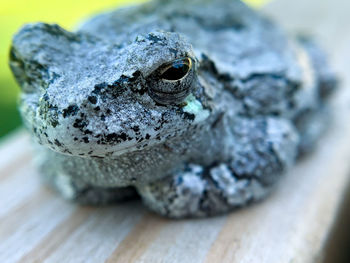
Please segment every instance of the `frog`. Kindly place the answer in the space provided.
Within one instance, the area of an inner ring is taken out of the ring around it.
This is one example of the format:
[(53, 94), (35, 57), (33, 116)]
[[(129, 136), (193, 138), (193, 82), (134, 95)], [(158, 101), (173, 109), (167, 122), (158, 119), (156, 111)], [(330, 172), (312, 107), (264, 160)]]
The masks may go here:
[(337, 88), (337, 79), (323, 50), (308, 36), (296, 36), (286, 33), (272, 20), (239, 0), (155, 0), (100, 13), (83, 22), (73, 31), (67, 31), (58, 25), (41, 22), (26, 24), (15, 35), (11, 44), (9, 65), (21, 89), (19, 108), (24, 124), (32, 136), (36, 153), (36, 161), (43, 181), (54, 188), (66, 199), (85, 205), (103, 205), (138, 198), (152, 211), (169, 218), (208, 217), (226, 213), (266, 198), (301, 157), (313, 150), (329, 121), (329, 99)]

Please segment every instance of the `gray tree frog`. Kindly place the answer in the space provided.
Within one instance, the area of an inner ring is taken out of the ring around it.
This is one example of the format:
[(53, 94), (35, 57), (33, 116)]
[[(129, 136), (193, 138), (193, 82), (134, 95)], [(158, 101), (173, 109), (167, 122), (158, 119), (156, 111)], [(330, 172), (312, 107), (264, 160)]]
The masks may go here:
[(10, 66), (21, 88), (20, 109), (25, 124), (37, 143), (40, 170), (45, 180), (52, 185), (66, 198), (87, 204), (103, 204), (132, 198), (139, 195), (147, 206), (158, 213), (173, 218), (209, 216), (227, 212), (263, 198), (268, 194), (284, 172), (295, 163), (297, 157), (311, 149), (325, 126), (326, 100), (336, 87), (336, 78), (328, 66), (322, 51), (308, 38), (289, 38), (271, 21), (237, 0), (156, 0), (149, 2), (97, 15), (84, 23), (74, 32), (69, 32), (54, 24), (36, 23), (26, 25), (14, 36), (10, 53)]

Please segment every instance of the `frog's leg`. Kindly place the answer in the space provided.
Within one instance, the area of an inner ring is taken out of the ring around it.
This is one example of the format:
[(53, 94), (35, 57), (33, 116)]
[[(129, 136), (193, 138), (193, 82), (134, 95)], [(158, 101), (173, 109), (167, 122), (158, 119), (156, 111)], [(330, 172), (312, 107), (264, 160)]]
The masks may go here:
[(63, 174), (56, 174), (51, 183), (56, 190), (66, 199), (71, 200), (78, 203), (86, 205), (102, 205), (125, 201), (137, 197), (137, 193), (134, 187), (113, 187), (107, 188), (88, 185), (82, 185), (75, 182), (72, 178), (67, 176)]
[(258, 180), (253, 178), (245, 177), (240, 178), (235, 176), (230, 166), (224, 162), (211, 168), (206, 169), (200, 165), (188, 164), (186, 168), (174, 175), (147, 185), (140, 186), (138, 189), (145, 204), (157, 213), (173, 218), (192, 217), (199, 217), (219, 214), (244, 205), (250, 202), (261, 199), (268, 193), (269, 187), (264, 185)]
[(163, 215), (176, 218), (185, 217), (196, 217), (220, 214), (261, 199), (267, 195), (277, 180), (287, 167), (294, 163), (299, 140), (292, 125), (287, 121), (269, 118), (258, 120), (245, 119), (239, 122), (235, 136), (236, 146), (229, 160), (219, 162), (206, 166), (191, 163), (187, 164), (175, 174), (146, 185), (139, 185), (137, 189), (145, 204), (155, 211)]
[(319, 96), (322, 103), (326, 101), (333, 94), (336, 89), (338, 85), (338, 81), (337, 77), (335, 73), (330, 66), (326, 54), (323, 49), (315, 43), (312, 38), (305, 36), (299, 36), (298, 39), (299, 42), (309, 56), (313, 69), (315, 73), (316, 82), (317, 82)]
[(109, 188), (105, 187), (93, 186), (74, 176), (67, 172), (62, 171), (52, 157), (53, 154), (55, 158), (70, 158), (49, 150), (39, 148), (38, 157), (36, 161), (40, 171), (43, 181), (60, 193), (65, 199), (88, 205), (100, 205), (118, 202), (132, 199), (138, 196), (134, 187), (111, 187)]
[(300, 135), (299, 152), (299, 157), (302, 157), (311, 152), (315, 147), (320, 138), (327, 129), (331, 121), (330, 114), (331, 114), (326, 106), (322, 107), (319, 107), (318, 110), (310, 111), (305, 111), (300, 114), (295, 118), (294, 123)]
[(319, 138), (327, 128), (331, 120), (327, 103), (329, 98), (334, 92), (338, 86), (338, 82), (335, 74), (329, 65), (327, 58), (324, 52), (311, 38), (304, 36), (300, 36), (298, 40), (301, 46), (307, 54), (313, 70), (309, 74), (313, 73), (313, 77), (308, 76), (315, 81), (314, 85), (316, 89), (316, 104), (306, 108), (299, 113), (293, 121), (300, 134), (300, 144), (299, 148), (300, 156), (313, 150)]
[(88, 185), (74, 180), (73, 178), (65, 174), (56, 173), (56, 174), (49, 176), (50, 177), (45, 176), (46, 181), (66, 199), (86, 205), (101, 205), (119, 202), (129, 200), (137, 197), (137, 193), (133, 187), (115, 187), (107, 188)]

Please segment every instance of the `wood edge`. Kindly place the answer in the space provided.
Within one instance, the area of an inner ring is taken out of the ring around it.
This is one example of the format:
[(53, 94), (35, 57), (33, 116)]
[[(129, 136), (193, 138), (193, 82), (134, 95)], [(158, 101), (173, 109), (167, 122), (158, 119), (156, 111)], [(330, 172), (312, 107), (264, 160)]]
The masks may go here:
[(344, 194), (343, 200), (339, 206), (335, 219), (331, 228), (329, 236), (324, 245), (321, 256), (318, 260), (318, 262), (327, 263), (335, 263), (333, 262), (343, 263), (350, 262), (350, 253), (348, 252), (344, 253), (345, 251), (349, 251), (350, 237), (350, 233), (348, 225), (350, 221), (350, 209), (349, 211), (350, 203), (350, 181), (346, 188), (347, 190)]

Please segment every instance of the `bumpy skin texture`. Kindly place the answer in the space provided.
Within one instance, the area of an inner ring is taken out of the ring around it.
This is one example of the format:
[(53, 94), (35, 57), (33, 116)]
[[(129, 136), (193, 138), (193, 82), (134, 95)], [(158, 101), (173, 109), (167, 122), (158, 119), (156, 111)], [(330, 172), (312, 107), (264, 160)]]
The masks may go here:
[[(274, 24), (237, 0), (183, 0), (159, 1), (117, 10), (91, 18), (75, 32), (68, 32), (58, 26), (39, 23), (25, 25), (14, 37), (10, 57), (10, 66), (22, 89), (20, 108), (24, 121), (37, 143), (39, 162), (44, 179), (55, 187), (67, 198), (86, 203), (100, 204), (130, 198), (138, 192), (145, 204), (158, 213), (171, 217), (206, 216), (226, 212), (266, 196), (287, 168), (293, 165), (298, 155), (311, 149), (323, 129), (327, 98), (337, 85), (334, 76), (328, 67), (323, 54), (309, 39), (291, 40)], [(169, 81), (162, 74), (174, 61), (185, 60), (190, 66), (184, 78)]]

